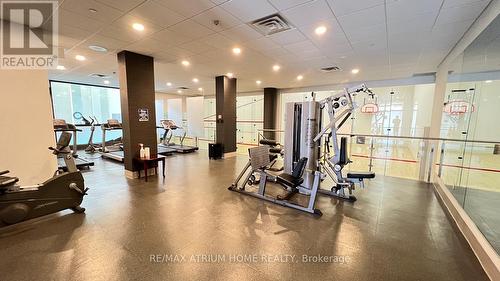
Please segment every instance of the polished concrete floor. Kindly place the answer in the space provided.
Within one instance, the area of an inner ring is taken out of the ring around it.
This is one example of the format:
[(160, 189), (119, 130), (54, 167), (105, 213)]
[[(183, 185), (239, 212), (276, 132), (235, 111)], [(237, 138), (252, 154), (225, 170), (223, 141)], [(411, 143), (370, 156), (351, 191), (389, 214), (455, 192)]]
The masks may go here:
[[(317, 217), (241, 195), (227, 190), (234, 177), (245, 164), (246, 158), (241, 156), (224, 160), (209, 161), (204, 150), (193, 154), (171, 156), (167, 161), (167, 179), (155, 178), (149, 182), (124, 178), (122, 165), (110, 161), (96, 160), (96, 166), (84, 174), (87, 184), (91, 189), (84, 202), (87, 211), (85, 215), (64, 212), (38, 220), (0, 229), (0, 280), (211, 280), (432, 280), (475, 281), (488, 279), (466, 242), (455, 230), (439, 204), (430, 186), (409, 180), (386, 177), (379, 177), (371, 182), (365, 190), (357, 190), (358, 201), (353, 204), (322, 196), (318, 200), (317, 206), (325, 215)], [(323, 257), (320, 263), (317, 259), (318, 254)]]

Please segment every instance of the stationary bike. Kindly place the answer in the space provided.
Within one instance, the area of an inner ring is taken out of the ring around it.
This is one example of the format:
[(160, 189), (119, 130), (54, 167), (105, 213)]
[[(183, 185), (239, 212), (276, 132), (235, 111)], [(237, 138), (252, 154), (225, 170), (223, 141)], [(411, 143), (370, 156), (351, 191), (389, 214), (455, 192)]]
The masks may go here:
[(58, 171), (49, 179), (43, 183), (31, 186), (18, 186), (16, 183), (20, 180), (16, 177), (4, 176), (10, 171), (4, 171), (0, 172), (0, 225), (4, 224), (12, 224), (61, 211), (66, 209), (70, 209), (77, 213), (82, 213), (86, 210), (80, 206), (84, 197), (89, 189), (84, 187), (84, 180), (82, 175), (77, 168), (69, 146), (71, 140), (72, 134), (68, 132), (62, 132), (57, 144), (56, 148), (50, 147), (54, 155), (64, 155), (64, 159), (68, 172)]

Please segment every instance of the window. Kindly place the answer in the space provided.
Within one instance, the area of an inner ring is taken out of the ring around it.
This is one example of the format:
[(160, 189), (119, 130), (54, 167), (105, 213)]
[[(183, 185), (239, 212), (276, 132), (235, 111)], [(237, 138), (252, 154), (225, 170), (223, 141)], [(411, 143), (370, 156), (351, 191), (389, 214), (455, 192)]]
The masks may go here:
[[(113, 88), (85, 85), (51, 81), (51, 91), (53, 106), (54, 118), (59, 119), (63, 119), (68, 123), (77, 125), (83, 124), (83, 120), (75, 119), (74, 113), (79, 112), (90, 121), (90, 117), (96, 119), (99, 124), (105, 122), (109, 119), (117, 119), (121, 121), (121, 110), (119, 89)], [(78, 135), (78, 144), (87, 144), (90, 137), (90, 127), (78, 127), (83, 130)], [(120, 130), (107, 132), (107, 140), (115, 139), (121, 137), (122, 132)], [(102, 142), (102, 132), (100, 128), (95, 130), (93, 138), (95, 143)]]

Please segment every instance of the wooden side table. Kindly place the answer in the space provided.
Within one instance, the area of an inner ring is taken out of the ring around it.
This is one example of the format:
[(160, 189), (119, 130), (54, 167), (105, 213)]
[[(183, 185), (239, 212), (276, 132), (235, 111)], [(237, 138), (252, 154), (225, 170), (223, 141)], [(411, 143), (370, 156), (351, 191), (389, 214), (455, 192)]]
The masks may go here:
[[(148, 174), (147, 172), (149, 168), (151, 163), (156, 163), (157, 165), (155, 168), (155, 173), (157, 173), (157, 167), (159, 162), (161, 161), (162, 163), (162, 174), (164, 179), (165, 177), (165, 158), (167, 157), (160, 155), (152, 155), (148, 158), (140, 158), (138, 157), (134, 159), (136, 161), (143, 164), (145, 179), (146, 183), (148, 180)], [(141, 172), (140, 170), (138, 171), (139, 175), (139, 180), (141, 177)]]

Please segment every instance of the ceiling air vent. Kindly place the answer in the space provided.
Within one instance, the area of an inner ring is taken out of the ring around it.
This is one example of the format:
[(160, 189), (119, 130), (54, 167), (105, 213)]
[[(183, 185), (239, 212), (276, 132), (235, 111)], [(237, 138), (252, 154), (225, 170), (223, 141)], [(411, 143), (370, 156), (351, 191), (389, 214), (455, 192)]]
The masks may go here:
[(256, 20), (248, 24), (260, 33), (265, 36), (269, 35), (288, 30), (292, 28), (288, 21), (278, 14), (274, 14), (269, 16)]
[(322, 67), (321, 70), (323, 72), (334, 72), (342, 70), (339, 67), (335, 66), (330, 66), (328, 67)]
[(418, 77), (431, 76), (435, 76), (436, 74), (436, 72), (428, 72), (426, 73), (417, 73), (413, 74), (413, 77)]
[(187, 90), (190, 88), (183, 86), (177, 88), (180, 90)]
[(105, 74), (93, 73), (94, 74), (90, 74), (89, 76), (95, 78), (100, 78), (105, 79), (110, 78), (110, 76)]

